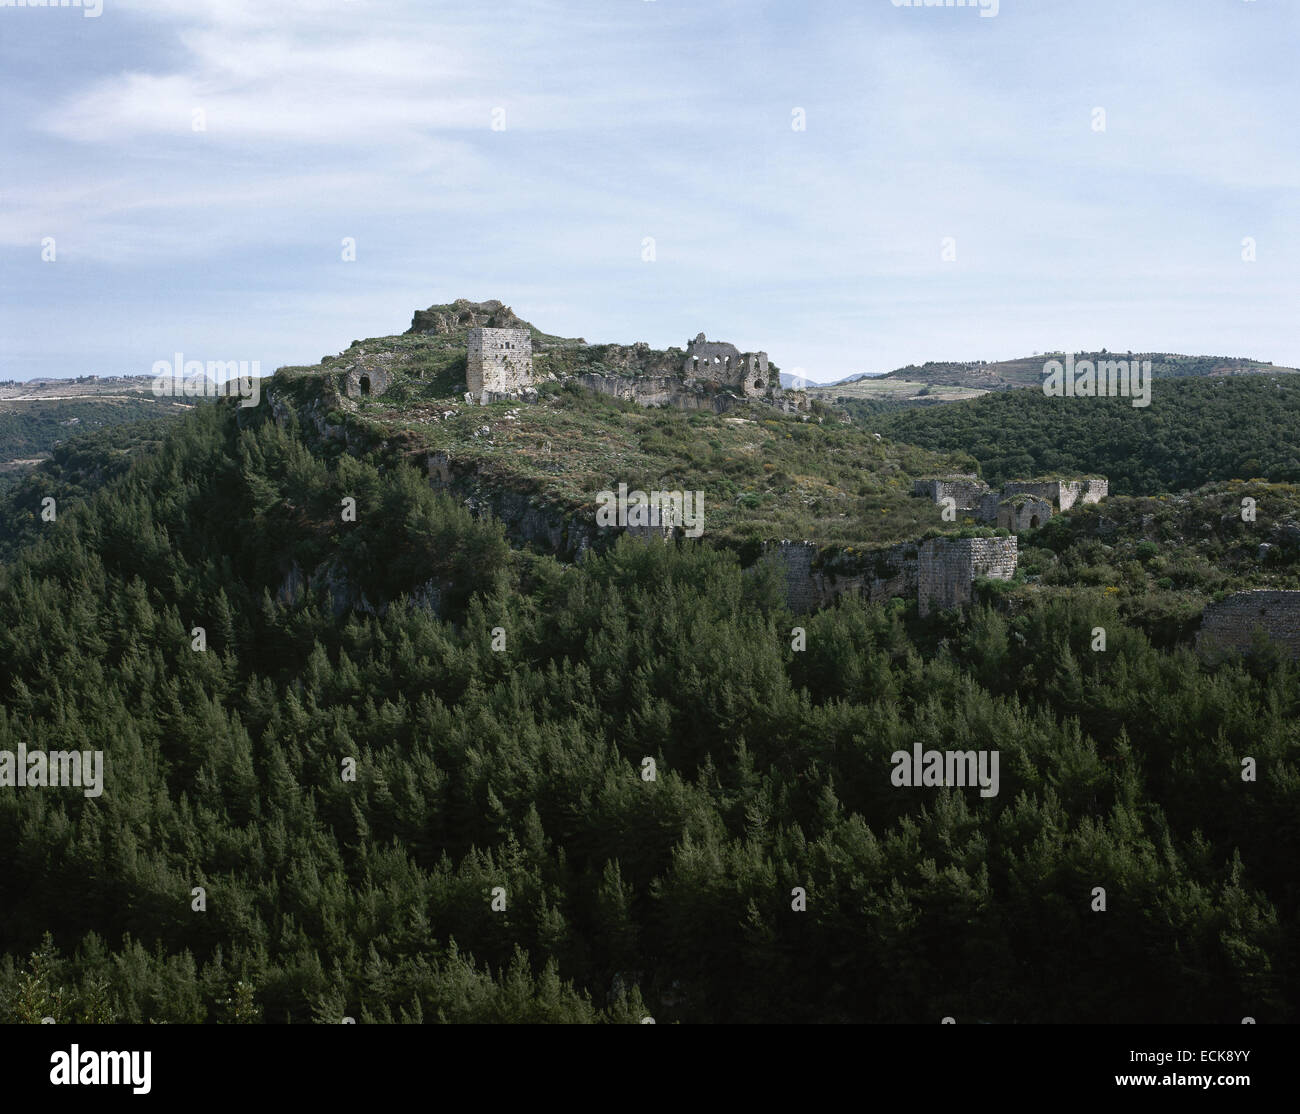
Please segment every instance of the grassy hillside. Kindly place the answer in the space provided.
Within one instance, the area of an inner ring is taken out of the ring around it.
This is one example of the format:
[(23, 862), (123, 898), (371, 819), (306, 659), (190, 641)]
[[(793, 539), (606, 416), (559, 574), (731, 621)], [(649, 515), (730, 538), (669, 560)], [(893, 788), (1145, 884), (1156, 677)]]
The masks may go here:
[(384, 395), (354, 400), (341, 398), (321, 369), (282, 369), (267, 389), (273, 397), (282, 397), (301, 414), (319, 414), (321, 427), (361, 442), (383, 442), (414, 458), (440, 452), (460, 473), (471, 472), (478, 486), (507, 487), (563, 514), (594, 517), (597, 494), (626, 482), (630, 489), (702, 491), (709, 537), (741, 546), (776, 537), (859, 544), (889, 543), (915, 536), (934, 524), (933, 508), (910, 496), (912, 477), (930, 472), (969, 469), (974, 463), (965, 453), (936, 453), (877, 436), (824, 410), (812, 421), (755, 402), (723, 414), (647, 408), (578, 389), (544, 384), (538, 404), (499, 403), (478, 408), (446, 393), (456, 357), (449, 348), (443, 373), (418, 377), (394, 360), (395, 385)]

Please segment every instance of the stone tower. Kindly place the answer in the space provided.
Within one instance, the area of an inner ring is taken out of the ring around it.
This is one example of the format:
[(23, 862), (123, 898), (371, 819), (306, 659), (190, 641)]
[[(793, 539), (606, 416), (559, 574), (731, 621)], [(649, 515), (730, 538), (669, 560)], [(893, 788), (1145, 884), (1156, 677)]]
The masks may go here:
[(506, 393), (516, 391), (531, 385), (533, 381), (531, 334), (527, 329), (517, 329), (474, 327), (468, 331), (467, 384), (468, 391), (476, 395), (484, 391)]
[(973, 581), (978, 578), (1009, 580), (1014, 576), (1018, 561), (1018, 546), (1016, 537), (970, 538), (938, 537), (925, 542), (920, 549), (918, 559), (918, 614), (924, 618), (935, 610), (964, 606), (971, 602)]

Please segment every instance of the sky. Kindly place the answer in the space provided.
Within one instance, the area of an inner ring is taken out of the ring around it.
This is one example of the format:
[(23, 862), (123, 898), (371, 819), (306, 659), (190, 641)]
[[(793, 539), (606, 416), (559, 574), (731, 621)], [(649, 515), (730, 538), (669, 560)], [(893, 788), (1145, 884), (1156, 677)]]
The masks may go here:
[(681, 346), (701, 331), (819, 382), (931, 360), (1007, 359), (1050, 350), (1158, 351), (1252, 357), (1300, 367), (1300, 116), (1296, 105), (1300, 4), (1293, 0), (999, 0), (995, 16), (972, 8), (895, 7), (895, 0), (514, 0), (450, 4), (422, 0), (85, 0), (103, 7), (22, 7), (0, 0), (0, 378), (149, 372), (157, 360), (258, 360), (264, 374), (283, 364), (311, 364), (361, 338), (404, 332), (415, 309), (459, 298), (501, 300), (544, 331), (596, 341)]

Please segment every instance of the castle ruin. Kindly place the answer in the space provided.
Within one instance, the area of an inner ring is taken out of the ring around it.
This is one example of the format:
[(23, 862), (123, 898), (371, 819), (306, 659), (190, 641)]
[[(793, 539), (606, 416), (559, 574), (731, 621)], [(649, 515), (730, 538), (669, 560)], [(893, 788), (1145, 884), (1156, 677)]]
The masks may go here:
[(955, 501), (956, 509), (970, 511), (979, 508), (981, 500), (991, 492), (989, 486), (973, 474), (962, 474), (944, 478), (930, 478), (913, 481), (912, 495), (928, 497), (937, 504), (950, 497)]
[(996, 509), (996, 525), (1016, 533), (1039, 528), (1053, 516), (1053, 508), (1051, 503), (1032, 495), (1018, 494), (998, 502)]
[(917, 591), (918, 545), (911, 541), (880, 550), (864, 551), (855, 555), (856, 559), (845, 558), (825, 560), (814, 542), (785, 540), (765, 546), (762, 561), (779, 564), (783, 576), (787, 605), (797, 614), (810, 612), (828, 604), (841, 595), (861, 595), (873, 602), (882, 602), (894, 597), (912, 597)]

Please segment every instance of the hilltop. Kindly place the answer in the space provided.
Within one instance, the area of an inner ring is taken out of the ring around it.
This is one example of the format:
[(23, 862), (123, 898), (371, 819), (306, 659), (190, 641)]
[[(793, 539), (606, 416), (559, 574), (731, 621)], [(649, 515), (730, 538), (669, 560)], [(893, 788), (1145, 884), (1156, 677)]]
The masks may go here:
[[(857, 427), (819, 404), (807, 412), (771, 405), (769, 393), (754, 398), (717, 381), (692, 380), (683, 374), (688, 348), (656, 350), (643, 343), (588, 345), (585, 340), (547, 334), (500, 302), (458, 301), (415, 312), (410, 329), (401, 335), (361, 340), (315, 366), (282, 368), (264, 388), (276, 420), (297, 422), (315, 443), (337, 450), (379, 446), (411, 462), (460, 497), (491, 507), (526, 538), (570, 555), (589, 540), (586, 532), (569, 533), (567, 523), (593, 520), (597, 494), (625, 481), (631, 489), (704, 491), (709, 535), (726, 544), (751, 547), (772, 538), (808, 538), (837, 543), (889, 543), (913, 536), (933, 524), (933, 515), (909, 496), (913, 476), (971, 468), (967, 455), (916, 450)], [(526, 329), (531, 338), (534, 385), (526, 393), (482, 406), (465, 398), (468, 334), (472, 328)]]

